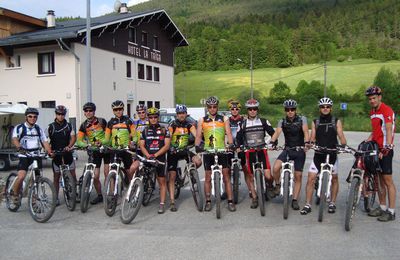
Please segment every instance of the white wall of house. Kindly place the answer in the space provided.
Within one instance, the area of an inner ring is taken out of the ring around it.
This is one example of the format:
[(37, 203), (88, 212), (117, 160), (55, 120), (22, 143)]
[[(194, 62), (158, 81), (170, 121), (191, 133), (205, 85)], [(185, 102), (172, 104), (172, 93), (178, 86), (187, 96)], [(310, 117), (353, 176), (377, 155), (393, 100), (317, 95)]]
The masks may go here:
[[(6, 63), (4, 57), (0, 57), (0, 102), (10, 102), (14, 103), (21, 102), (27, 102), (27, 106), (40, 107), (41, 101), (56, 101), (57, 105), (61, 104), (66, 106), (69, 110), (70, 117), (74, 117), (76, 113), (76, 93), (75, 89), (76, 85), (75, 78), (75, 57), (68, 52), (60, 50), (58, 45), (46, 46), (19, 49), (15, 49), (13, 56), (20, 55), (21, 59), (21, 67), (6, 68)], [(42, 52), (54, 52), (55, 73), (50, 75), (38, 75), (38, 53)]]

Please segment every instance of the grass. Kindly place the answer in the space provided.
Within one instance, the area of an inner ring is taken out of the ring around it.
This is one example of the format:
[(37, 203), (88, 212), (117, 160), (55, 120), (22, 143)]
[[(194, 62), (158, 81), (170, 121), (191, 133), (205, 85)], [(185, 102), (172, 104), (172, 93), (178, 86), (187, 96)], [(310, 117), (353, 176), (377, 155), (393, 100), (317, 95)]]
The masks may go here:
[[(211, 95), (215, 95), (219, 97), (223, 103), (232, 98), (236, 98), (245, 93), (250, 93), (250, 70), (233, 70), (231, 71), (217, 71), (213, 72), (193, 71), (180, 73), (175, 76), (176, 87), (175, 88), (176, 101), (184, 103), (190, 106), (200, 106), (200, 99)], [(394, 71), (400, 71), (400, 61), (380, 62), (380, 61), (365, 59), (358, 59), (360, 60), (347, 61), (340, 63), (336, 61), (327, 62), (327, 85), (333, 84), (340, 93), (354, 94), (361, 86), (367, 86), (371, 84), (379, 70), (384, 66)], [(270, 89), (280, 80), (288, 84), (291, 89), (291, 93), (295, 93), (298, 82), (302, 80), (310, 81), (315, 80), (324, 81), (324, 68), (319, 64), (311, 64), (302, 66), (289, 68), (271, 68), (255, 69), (253, 77), (254, 85), (254, 89), (265, 97), (269, 95)]]

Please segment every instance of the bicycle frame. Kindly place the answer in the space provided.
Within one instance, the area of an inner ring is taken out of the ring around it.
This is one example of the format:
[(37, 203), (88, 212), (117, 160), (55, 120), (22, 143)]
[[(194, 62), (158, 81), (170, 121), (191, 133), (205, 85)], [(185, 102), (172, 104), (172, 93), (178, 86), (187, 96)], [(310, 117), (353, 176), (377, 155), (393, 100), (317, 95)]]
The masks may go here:
[[(330, 192), (332, 177), (333, 165), (329, 163), (330, 155), (328, 152), (326, 155), (326, 159), (325, 163), (321, 163), (321, 170), (319, 174), (319, 182), (322, 181), (324, 175), (327, 174), (329, 179), (328, 178), (328, 183), (326, 193), (326, 198), (329, 199), (330, 199), (331, 191)], [(322, 184), (318, 185), (318, 187), (317, 196), (320, 197), (321, 195), (321, 190)]]
[[(119, 189), (118, 187), (120, 182), (120, 178), (122, 178), (121, 173), (122, 175), (123, 163), (124, 162), (122, 162), (117, 154), (118, 153), (114, 153), (114, 159), (112, 163), (110, 165), (110, 169), (109, 173), (111, 172), (115, 172), (116, 174), (116, 180), (114, 184), (114, 190), (113, 194), (114, 196), (118, 194)], [(106, 194), (108, 194), (109, 193), (109, 189), (108, 188)]]
[(287, 160), (287, 162), (283, 162), (282, 165), (282, 167), (280, 179), (281, 182), (280, 195), (283, 196), (283, 192), (284, 184), (283, 186), (284, 180), (284, 174), (285, 172), (289, 172), (290, 181), (289, 184), (289, 196), (291, 196), (293, 195), (294, 185), (294, 164), (292, 160)]

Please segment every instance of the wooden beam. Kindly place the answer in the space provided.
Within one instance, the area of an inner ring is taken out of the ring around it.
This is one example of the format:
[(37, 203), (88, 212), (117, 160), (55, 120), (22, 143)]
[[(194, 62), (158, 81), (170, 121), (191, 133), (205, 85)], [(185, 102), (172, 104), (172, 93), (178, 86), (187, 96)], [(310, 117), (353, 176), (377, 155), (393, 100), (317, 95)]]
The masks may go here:
[(21, 13), (15, 12), (14, 11), (2, 8), (0, 8), (0, 15), (1, 15), (26, 23), (42, 27), (46, 27), (46, 21), (40, 19), (25, 15)]

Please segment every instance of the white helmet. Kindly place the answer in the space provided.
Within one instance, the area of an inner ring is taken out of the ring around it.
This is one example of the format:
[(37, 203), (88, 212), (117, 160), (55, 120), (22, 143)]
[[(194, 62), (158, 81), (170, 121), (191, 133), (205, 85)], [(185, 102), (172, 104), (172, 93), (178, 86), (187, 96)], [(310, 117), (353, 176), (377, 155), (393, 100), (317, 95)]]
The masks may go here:
[(289, 100), (285, 100), (283, 103), (283, 106), (286, 108), (295, 108), (297, 107), (297, 103), (296, 101), (292, 99), (287, 99)]
[(248, 108), (258, 108), (260, 104), (259, 103), (256, 99), (250, 99), (245, 103), (245, 107)]
[(319, 102), (319, 106), (322, 106), (327, 105), (331, 106), (333, 105), (333, 101), (329, 98), (328, 97), (324, 97), (320, 99)]

